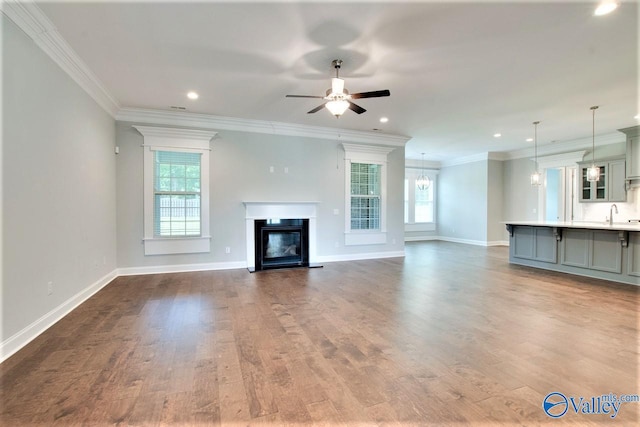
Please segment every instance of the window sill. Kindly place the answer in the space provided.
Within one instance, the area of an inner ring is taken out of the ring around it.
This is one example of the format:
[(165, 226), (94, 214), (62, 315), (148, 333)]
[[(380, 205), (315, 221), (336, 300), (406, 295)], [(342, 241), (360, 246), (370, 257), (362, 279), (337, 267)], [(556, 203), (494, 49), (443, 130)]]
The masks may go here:
[(387, 239), (386, 232), (353, 232), (349, 233), (345, 233), (345, 246), (365, 245), (382, 244), (386, 244)]
[(196, 253), (206, 253), (210, 252), (210, 248), (211, 236), (204, 236), (202, 237), (189, 237), (167, 238), (156, 238), (144, 239), (144, 244), (145, 256), (150, 255), (183, 254)]

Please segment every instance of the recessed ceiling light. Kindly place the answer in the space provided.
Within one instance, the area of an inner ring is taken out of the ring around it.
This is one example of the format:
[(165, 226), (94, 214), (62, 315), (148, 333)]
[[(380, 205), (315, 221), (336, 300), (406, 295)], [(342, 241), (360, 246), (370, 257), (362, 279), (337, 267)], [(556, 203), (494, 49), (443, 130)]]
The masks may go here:
[(380, 123), (386, 123), (390, 120), (386, 117), (382, 117), (379, 119)]
[(640, 114), (636, 114), (638, 115), (634, 116), (634, 119), (638, 119), (636, 120), (640, 119)]
[(187, 93), (187, 97), (192, 100), (194, 100), (198, 99), (199, 96), (197, 92), (192, 91)]
[(528, 138), (527, 137), (526, 142), (533, 142), (533, 138)]
[(617, 0), (604, 0), (599, 3), (594, 12), (595, 17), (596, 16), (600, 16), (608, 14), (615, 10), (619, 5), (619, 1)]
[(495, 133), (493, 136), (496, 138), (500, 138), (502, 136), (501, 133)]

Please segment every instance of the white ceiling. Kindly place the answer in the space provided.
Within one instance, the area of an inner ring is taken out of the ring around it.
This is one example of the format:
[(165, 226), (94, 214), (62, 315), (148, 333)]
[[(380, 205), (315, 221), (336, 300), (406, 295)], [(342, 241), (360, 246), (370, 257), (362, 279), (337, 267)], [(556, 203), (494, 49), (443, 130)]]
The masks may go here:
[[(533, 121), (540, 120), (538, 135), (540, 145), (591, 137), (591, 105), (600, 105), (596, 115), (596, 134), (609, 134), (617, 129), (638, 124), (634, 116), (640, 112), (638, 101), (638, 4), (625, 2), (616, 12), (604, 17), (593, 17), (593, 1), (582, 3), (505, 3), (411, 2), (407, 3), (209, 2), (106, 2), (37, 3), (65, 39), (122, 106), (170, 110), (170, 106), (185, 106), (187, 111), (224, 116), (369, 131), (373, 129), (413, 137), (407, 145), (407, 157), (419, 158), (422, 151), (427, 159), (443, 161), (490, 151), (509, 151), (531, 146), (525, 139), (533, 135)], [(350, 92), (390, 89), (391, 97), (356, 101), (369, 111), (359, 116), (349, 110), (338, 120), (325, 111), (307, 115), (322, 100), (285, 98), (286, 94), (322, 95), (330, 85), (332, 59), (344, 59), (341, 74)], [(195, 102), (185, 98), (190, 89), (201, 95)], [(390, 119), (385, 125), (378, 121), (383, 115)], [(498, 139), (492, 136), (499, 131), (503, 136)]]

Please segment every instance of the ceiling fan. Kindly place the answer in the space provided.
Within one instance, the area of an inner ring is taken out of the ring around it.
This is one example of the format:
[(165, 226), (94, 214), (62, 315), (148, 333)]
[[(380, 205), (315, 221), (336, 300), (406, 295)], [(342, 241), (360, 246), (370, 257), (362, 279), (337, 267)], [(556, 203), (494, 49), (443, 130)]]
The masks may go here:
[(336, 71), (336, 77), (332, 79), (332, 87), (326, 91), (326, 96), (298, 95), (286, 95), (286, 97), (301, 98), (315, 98), (327, 100), (326, 102), (311, 110), (307, 114), (315, 113), (326, 107), (338, 119), (348, 108), (358, 114), (363, 114), (366, 110), (358, 105), (350, 101), (353, 99), (370, 98), (390, 96), (390, 90), (384, 90), (365, 92), (350, 94), (344, 87), (344, 80), (339, 77), (339, 70), (342, 64), (342, 60), (337, 59), (332, 61), (332, 65)]

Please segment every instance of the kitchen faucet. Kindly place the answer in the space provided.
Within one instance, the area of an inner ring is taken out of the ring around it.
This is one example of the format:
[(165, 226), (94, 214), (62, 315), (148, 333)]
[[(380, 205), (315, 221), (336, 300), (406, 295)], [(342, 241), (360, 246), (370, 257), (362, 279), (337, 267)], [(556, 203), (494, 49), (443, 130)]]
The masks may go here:
[(612, 204), (610, 208), (609, 223), (610, 226), (614, 225), (613, 224), (613, 211), (615, 207), (615, 214), (619, 214), (618, 209), (616, 204)]

